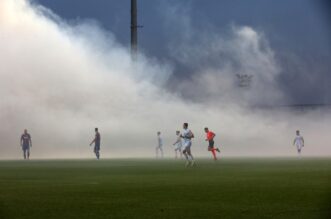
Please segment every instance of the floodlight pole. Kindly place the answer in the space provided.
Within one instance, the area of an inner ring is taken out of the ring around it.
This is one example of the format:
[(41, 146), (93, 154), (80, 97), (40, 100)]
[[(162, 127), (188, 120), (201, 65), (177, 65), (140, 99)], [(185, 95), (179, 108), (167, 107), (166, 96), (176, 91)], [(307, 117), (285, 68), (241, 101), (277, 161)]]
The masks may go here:
[(137, 0), (131, 0), (131, 57), (133, 61), (135, 61), (137, 60), (138, 48), (138, 31), (137, 33), (138, 28), (140, 28), (143, 26), (139, 26), (137, 20)]

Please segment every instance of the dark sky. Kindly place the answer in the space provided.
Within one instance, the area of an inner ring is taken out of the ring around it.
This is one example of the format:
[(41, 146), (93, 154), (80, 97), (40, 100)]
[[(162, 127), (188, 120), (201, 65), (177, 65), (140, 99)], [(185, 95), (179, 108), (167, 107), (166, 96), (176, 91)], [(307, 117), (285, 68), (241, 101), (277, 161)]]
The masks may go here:
[[(169, 33), (162, 11), (166, 6), (178, 5), (183, 8), (187, 8), (194, 28), (203, 31), (213, 28), (222, 33), (232, 25), (248, 25), (264, 33), (276, 55), (277, 59), (282, 67), (282, 73), (278, 79), (282, 89), (289, 95), (290, 104), (307, 103), (331, 103), (330, 91), (331, 93), (331, 67), (330, 60), (331, 54), (330, 13), (330, 3), (326, 0), (183, 0), (179, 1), (171, 0), (138, 0), (138, 6), (139, 23), (145, 27), (139, 31), (139, 47), (147, 56), (156, 57), (161, 60), (171, 60), (168, 50), (168, 43), (177, 37), (177, 32)], [(68, 21), (91, 19), (98, 21), (103, 28), (112, 32), (118, 41), (124, 45), (129, 45), (130, 17), (130, 0), (35, 0)], [(180, 66), (181, 70), (175, 70), (175, 74), (182, 74), (184, 66)], [(314, 74), (313, 80), (307, 81), (307, 74)]]

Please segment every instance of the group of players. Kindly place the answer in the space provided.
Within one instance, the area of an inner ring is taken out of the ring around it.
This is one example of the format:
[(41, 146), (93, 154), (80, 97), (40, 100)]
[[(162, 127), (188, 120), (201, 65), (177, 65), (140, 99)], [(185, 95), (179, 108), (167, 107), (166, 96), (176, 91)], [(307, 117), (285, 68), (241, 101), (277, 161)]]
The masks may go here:
[[(194, 135), (192, 131), (188, 127), (188, 123), (183, 123), (183, 130), (181, 134), (180, 131), (176, 131), (176, 140), (173, 144), (175, 153), (175, 158), (178, 159), (178, 152), (181, 159), (184, 154), (186, 161), (186, 166), (192, 166), (196, 165), (191, 151), (192, 141)], [(26, 128), (21, 136), (20, 143), (23, 151), (23, 155), (24, 159), (29, 159), (30, 155), (30, 149), (32, 146), (32, 139)], [(209, 130), (208, 127), (205, 127), (204, 130), (206, 134), (206, 141), (208, 141), (208, 149), (212, 154), (214, 160), (217, 160), (216, 152), (220, 153), (220, 149), (215, 146), (214, 138), (216, 137), (215, 133)], [(99, 128), (95, 128), (95, 138), (91, 141), (90, 146), (94, 145), (94, 152), (97, 159), (100, 159), (100, 154), (101, 136), (98, 129)], [(296, 136), (293, 142), (297, 149), (298, 154), (301, 154), (301, 151), (304, 146), (304, 138), (300, 135), (300, 131), (298, 129), (296, 132)], [(163, 141), (161, 137), (161, 131), (157, 131), (157, 136), (156, 157), (159, 158), (159, 152), (161, 153), (161, 157), (163, 157)]]
[[(189, 129), (188, 128), (188, 123), (184, 123), (183, 126), (183, 131), (181, 134), (180, 131), (176, 131), (176, 140), (173, 144), (175, 147), (174, 152), (175, 150), (175, 157), (177, 160), (178, 156), (178, 152), (181, 159), (183, 154), (186, 160), (186, 166), (192, 166), (196, 165), (191, 151), (192, 142), (192, 138), (194, 138), (194, 136), (193, 132)], [(220, 153), (220, 149), (214, 146), (214, 138), (216, 135), (206, 127), (205, 126), (204, 130), (206, 134), (206, 139), (204, 140), (208, 141), (208, 151), (212, 151), (213, 159), (217, 161), (216, 151)], [(157, 134), (158, 143), (156, 147), (156, 155), (157, 159), (159, 156), (159, 152), (161, 153), (161, 157), (163, 157), (163, 141), (161, 137), (161, 133), (160, 130)]]
[[(195, 164), (194, 159), (191, 152), (192, 138), (194, 138), (194, 135), (191, 130), (188, 129), (188, 123), (184, 123), (183, 126), (183, 132), (181, 135), (180, 131), (176, 131), (176, 136), (177, 136), (176, 140), (173, 144), (175, 147), (174, 152), (175, 150), (175, 156), (176, 160), (178, 157), (178, 153), (180, 154), (180, 158), (182, 158), (182, 154), (184, 155), (186, 160), (187, 160), (186, 165), (187, 166), (189, 165), (194, 166)], [(205, 127), (204, 130), (206, 134), (206, 139), (204, 140), (208, 141), (208, 149), (212, 154), (214, 160), (216, 161), (217, 159), (216, 152), (220, 153), (220, 149), (217, 147), (215, 147), (214, 137), (216, 136), (214, 132), (210, 131), (208, 127)], [(301, 155), (301, 151), (304, 146), (304, 138), (300, 135), (300, 131), (298, 129), (296, 132), (296, 137), (294, 138), (293, 145), (295, 145), (297, 149), (298, 154)], [(159, 156), (158, 152), (160, 151), (161, 153), (161, 157), (163, 157), (163, 141), (161, 137), (161, 133), (159, 130), (157, 133), (158, 143), (156, 147), (156, 155), (157, 159)]]

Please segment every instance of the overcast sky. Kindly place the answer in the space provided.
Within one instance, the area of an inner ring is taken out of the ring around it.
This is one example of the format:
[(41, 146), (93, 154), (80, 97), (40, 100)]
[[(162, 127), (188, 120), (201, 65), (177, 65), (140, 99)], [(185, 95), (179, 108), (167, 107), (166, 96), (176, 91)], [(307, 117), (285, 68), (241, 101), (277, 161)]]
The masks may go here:
[[(200, 35), (209, 33), (225, 36), (229, 35), (229, 29), (234, 25), (251, 27), (263, 33), (271, 48), (274, 52), (281, 69), (281, 73), (276, 79), (279, 86), (286, 95), (286, 100), (281, 104), (331, 103), (330, 91), (331, 75), (330, 71), (331, 45), (330, 23), (329, 21), (330, 5), (327, 0), (210, 0), (183, 0), (179, 1), (171, 0), (138, 0), (138, 8), (139, 24), (145, 26), (139, 32), (139, 49), (146, 55), (173, 64), (174, 73), (169, 81), (169, 88), (174, 80), (190, 77), (200, 77), (201, 71), (196, 70), (194, 65), (189, 63), (183, 63), (173, 55), (171, 50), (172, 46), (183, 42), (183, 34), (189, 28), (191, 36), (192, 44), (201, 44), (203, 40)], [(41, 4), (68, 21), (73, 23), (85, 20), (94, 20), (103, 28), (115, 35), (117, 41), (129, 47), (130, 35), (130, 1), (108, 0), (56, 0), (35, 0), (35, 2)], [(173, 19), (169, 20), (169, 11), (173, 13)], [(185, 93), (182, 94), (194, 99), (196, 97)], [(216, 63), (206, 63), (204, 64), (214, 66)], [(218, 62), (223, 62), (220, 57)]]

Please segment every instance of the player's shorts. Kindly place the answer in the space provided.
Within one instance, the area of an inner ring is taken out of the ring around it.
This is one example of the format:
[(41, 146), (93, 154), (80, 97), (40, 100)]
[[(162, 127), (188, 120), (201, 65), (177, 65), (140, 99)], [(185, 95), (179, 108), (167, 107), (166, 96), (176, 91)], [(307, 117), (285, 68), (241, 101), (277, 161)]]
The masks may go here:
[(100, 144), (98, 144), (96, 143), (94, 147), (94, 151), (97, 152), (95, 151), (100, 151)]
[(210, 148), (214, 148), (214, 140), (209, 140), (209, 144), (208, 147)]
[(30, 149), (30, 146), (28, 145), (24, 145), (23, 143), (22, 150), (25, 151)]
[(177, 143), (176, 145), (175, 143), (175, 150), (181, 150), (183, 145), (181, 143)]
[(182, 150), (182, 145), (179, 145), (175, 147), (175, 150)]
[(299, 143), (300, 144), (296, 144), (297, 149), (300, 150), (302, 149), (303, 145)]
[(184, 150), (189, 149), (190, 149), (190, 148), (192, 144), (192, 142), (190, 141), (184, 142), (184, 143), (183, 147), (184, 145)]

